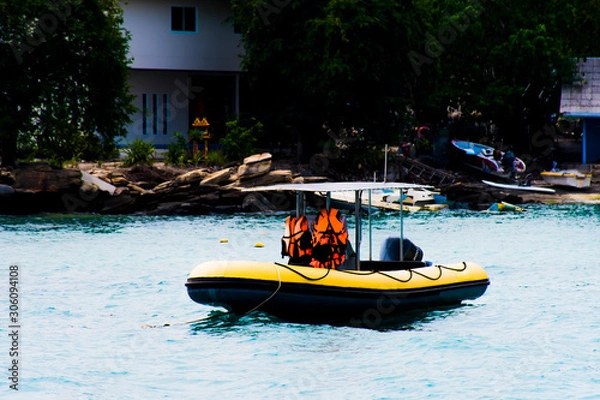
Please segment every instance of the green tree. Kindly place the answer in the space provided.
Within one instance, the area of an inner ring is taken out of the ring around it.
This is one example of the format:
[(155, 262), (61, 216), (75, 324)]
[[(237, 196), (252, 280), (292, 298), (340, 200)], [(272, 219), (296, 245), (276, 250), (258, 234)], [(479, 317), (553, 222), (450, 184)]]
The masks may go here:
[(254, 145), (263, 131), (263, 124), (254, 118), (250, 118), (243, 120), (234, 120), (226, 122), (226, 135), (220, 139), (219, 143), (224, 146), (224, 154), (227, 159), (232, 160), (240, 160), (252, 154), (255, 150)]
[(419, 32), (420, 24), (411, 2), (388, 0), (314, 0), (292, 1), (233, 0), (235, 22), (243, 32), (245, 55), (243, 64), (255, 96), (255, 103), (260, 105), (262, 118), (280, 137), (287, 130), (298, 138), (300, 156), (304, 159), (316, 150), (316, 145), (329, 139), (323, 126), (327, 126), (334, 133), (345, 127), (360, 127), (373, 136), (384, 138), (399, 131), (403, 124), (410, 93), (403, 77), (411, 70), (411, 64), (405, 55), (411, 46), (411, 38)]
[(129, 115), (133, 112), (132, 99), (127, 83), (128, 71), (128, 48), (129, 34), (122, 27), (122, 11), (116, 0), (60, 0), (56, 2), (41, 0), (23, 0), (18, 2), (8, 1), (0, 2), (0, 123), (0, 155), (5, 165), (15, 163), (17, 155), (17, 142), (25, 139), (36, 144), (37, 155), (53, 159), (59, 163), (80, 156), (99, 157), (114, 149), (114, 138), (126, 134), (124, 126), (130, 121)]
[(481, 1), (420, 1), (421, 13), (429, 15), (428, 34), (423, 42), (415, 63), (421, 73), (416, 83), (420, 89), (415, 97), (415, 106), (420, 119), (434, 122), (443, 117), (448, 105), (461, 108), (464, 116), (478, 115), (486, 121), (492, 120), (499, 126), (502, 137), (510, 142), (527, 146), (527, 132), (534, 132), (547, 123), (551, 114), (558, 112), (562, 82), (572, 79), (575, 56), (599, 54), (597, 45), (592, 45), (600, 30), (592, 21), (600, 18), (600, 5), (578, 0), (552, 0), (541, 2), (530, 0), (508, 0), (500, 2), (479, 0)]
[(266, 121), (265, 129), (281, 137), (286, 129), (298, 137), (300, 150), (315, 151), (314, 146), (328, 139), (324, 125), (335, 135), (343, 127), (364, 128), (363, 140), (380, 143), (402, 132), (410, 123), (411, 118), (420, 123), (445, 123), (448, 106), (461, 107), (464, 116), (476, 115), (485, 121), (494, 120), (506, 141), (526, 141), (527, 133), (539, 129), (558, 108), (561, 84), (572, 77), (575, 57), (600, 55), (600, 42), (594, 39), (600, 34), (600, 2), (579, 0), (551, 0), (544, 2), (529, 0), (492, 1), (488, 0), (419, 0), (407, 1), (377, 0), (233, 0), (234, 21), (242, 31), (245, 51), (243, 63), (259, 110), (253, 112)]

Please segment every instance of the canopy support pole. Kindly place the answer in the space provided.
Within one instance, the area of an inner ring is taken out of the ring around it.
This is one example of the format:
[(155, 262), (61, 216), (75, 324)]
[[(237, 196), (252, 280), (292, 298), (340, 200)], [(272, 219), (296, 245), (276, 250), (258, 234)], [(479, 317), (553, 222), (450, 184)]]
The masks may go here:
[(355, 194), (355, 235), (356, 251), (355, 249), (356, 257), (356, 269), (360, 271), (360, 255), (361, 233), (361, 217), (360, 213), (361, 209), (361, 191), (356, 189)]
[(404, 240), (403, 233), (404, 228), (403, 223), (403, 205), (404, 189), (400, 189), (399, 203), (400, 215), (400, 239), (399, 250), (400, 252), (399, 257), (400, 261), (404, 261), (403, 254), (404, 253), (403, 248), (403, 238)]
[(305, 214), (306, 209), (305, 211), (306, 206), (305, 201), (305, 193), (301, 191), (297, 191), (299, 192), (296, 192), (296, 217), (300, 217), (300, 216)]
[(385, 148), (384, 152), (385, 156), (384, 161), (384, 173), (383, 182), (386, 182), (387, 180), (387, 173), (388, 155), (388, 144), (385, 144)]
[(372, 220), (371, 216), (372, 204), (372, 191), (370, 188), (368, 191), (368, 224), (369, 234), (368, 238), (369, 242), (369, 260), (372, 261)]

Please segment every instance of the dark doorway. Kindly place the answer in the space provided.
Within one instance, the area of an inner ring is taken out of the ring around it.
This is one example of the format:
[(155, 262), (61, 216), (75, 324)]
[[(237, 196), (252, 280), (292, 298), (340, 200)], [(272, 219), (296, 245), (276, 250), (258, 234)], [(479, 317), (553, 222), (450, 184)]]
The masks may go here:
[(225, 122), (234, 118), (235, 102), (235, 75), (196, 75), (191, 77), (191, 87), (192, 93), (189, 106), (189, 127), (196, 118), (201, 119), (205, 117), (210, 124), (209, 130), (214, 138), (213, 140), (217, 140), (223, 136), (225, 132)]

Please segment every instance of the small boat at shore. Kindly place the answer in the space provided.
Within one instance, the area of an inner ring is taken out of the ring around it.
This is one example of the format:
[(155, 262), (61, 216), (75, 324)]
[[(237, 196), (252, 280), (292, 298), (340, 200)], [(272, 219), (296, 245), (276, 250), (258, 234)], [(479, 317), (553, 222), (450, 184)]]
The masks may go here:
[(531, 186), (512, 184), (506, 184), (488, 181), (489, 180), (482, 180), (483, 183), (490, 186), (500, 189), (511, 190), (525, 191), (543, 193), (552, 194), (556, 193), (556, 190), (551, 188), (538, 186)]
[[(185, 284), (190, 298), (199, 304), (222, 307), (233, 313), (241, 315), (254, 311), (262, 311), (288, 321), (374, 327), (386, 319), (416, 310), (459, 306), (463, 301), (476, 299), (484, 294), (489, 284), (489, 278), (482, 266), (470, 261), (439, 263), (424, 261), (422, 250), (404, 237), (403, 210), (399, 208), (400, 232), (393, 234), (381, 244), (379, 259), (372, 258), (371, 213), (368, 213), (368, 258), (363, 259), (361, 249), (363, 217), (361, 197), (363, 192), (390, 190), (400, 190), (400, 194), (418, 186), (401, 183), (338, 182), (337, 183), (285, 184), (246, 189), (248, 191), (291, 191), (296, 193), (296, 213), (287, 217), (282, 239), (282, 255), (289, 255), (288, 262), (211, 260), (199, 264), (190, 273)], [(331, 206), (331, 195), (327, 196), (326, 206), (315, 216), (307, 215), (305, 192), (321, 193), (350, 192), (355, 196), (355, 220), (354, 247), (350, 242), (344, 215)]]
[(540, 174), (544, 181), (552, 185), (576, 188), (581, 189), (589, 188), (591, 185), (592, 173), (583, 173), (577, 170), (562, 170), (558, 171), (542, 171)]
[[(499, 175), (506, 174), (507, 176), (510, 172), (503, 169), (502, 161), (505, 155), (503, 151), (497, 150), (490, 146), (472, 142), (453, 140), (451, 143), (453, 148), (460, 156), (463, 165), (484, 173)], [(515, 156), (513, 163), (514, 170), (518, 173), (526, 172), (526, 164), (520, 159)]]

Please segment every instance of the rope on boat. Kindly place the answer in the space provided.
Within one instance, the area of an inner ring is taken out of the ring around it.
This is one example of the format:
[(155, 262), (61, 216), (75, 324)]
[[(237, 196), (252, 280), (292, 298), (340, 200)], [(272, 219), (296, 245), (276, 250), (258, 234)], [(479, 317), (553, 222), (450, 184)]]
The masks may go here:
[(341, 270), (337, 270), (337, 271), (348, 274), (354, 275), (358, 275), (363, 276), (372, 275), (377, 273), (377, 271), (373, 270), (351, 270), (339, 269)]
[(278, 266), (277, 268), (278, 263), (274, 263), (275, 269), (277, 273), (278, 283), (278, 285), (275, 291), (266, 299), (260, 303), (260, 304), (246, 312), (243, 314), (245, 315), (257, 310), (275, 296), (275, 295), (280, 289), (282, 285), (280, 273)]
[(328, 276), (331, 269), (327, 268), (325, 268), (326, 271), (323, 276), (315, 278), (312, 278), (307, 276), (292, 268), (287, 265), (275, 262), (274, 264), (278, 266), (283, 267), (295, 273), (300, 276), (306, 280), (311, 281), (318, 281), (323, 279)]
[(454, 268), (447, 266), (442, 265), (438, 265), (438, 266), (443, 268), (446, 269), (457, 272), (461, 272), (467, 269), (467, 263), (463, 261), (462, 264), (463, 264), (463, 268)]
[(436, 277), (431, 277), (416, 270), (412, 269), (408, 269), (409, 273), (409, 276), (407, 280), (403, 280), (387, 274), (379, 271), (377, 271), (379, 274), (389, 278), (398, 282), (405, 283), (409, 282), (412, 278), (413, 274), (421, 276), (429, 280), (434, 281), (439, 280), (443, 274), (442, 270), (444, 269), (457, 272), (461, 272), (467, 269), (467, 263), (463, 261), (463, 268), (454, 268), (444, 265), (437, 264), (433, 267), (438, 267), (439, 275)]
[(413, 275), (413, 270), (411, 269), (406, 270), (409, 272), (409, 276), (407, 280), (403, 280), (387, 274), (380, 271), (377, 271), (375, 272), (390, 279), (396, 281), (403, 283), (407, 283), (408, 282), (412, 279)]
[[(408, 269), (409, 275), (408, 279), (404, 280), (390, 275), (380, 271), (369, 271), (335, 270), (343, 273), (355, 275), (362, 275), (379, 274), (395, 281), (406, 283), (412, 279), (414, 274), (421, 276), (429, 280), (435, 281), (440, 279), (443, 273), (442, 270), (444, 269), (457, 272), (461, 272), (467, 269), (467, 263), (463, 261), (463, 268), (453, 268), (449, 266), (437, 264), (433, 267), (438, 267), (439, 275), (436, 277), (431, 277), (414, 269)], [(308, 281), (318, 281), (327, 277), (331, 269), (327, 269), (324, 275), (320, 277), (314, 278), (309, 277), (292, 268), (287, 265), (279, 263), (273, 263), (279, 266), (283, 267), (295, 273)], [(281, 281), (279, 286), (277, 290), (278, 291), (281, 285)], [(274, 295), (273, 293), (269, 299)]]

